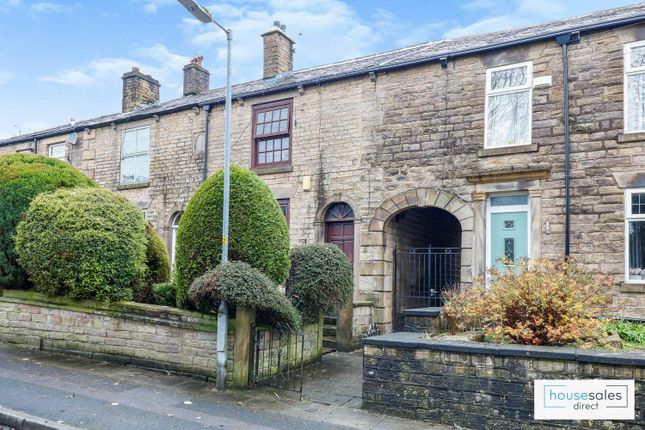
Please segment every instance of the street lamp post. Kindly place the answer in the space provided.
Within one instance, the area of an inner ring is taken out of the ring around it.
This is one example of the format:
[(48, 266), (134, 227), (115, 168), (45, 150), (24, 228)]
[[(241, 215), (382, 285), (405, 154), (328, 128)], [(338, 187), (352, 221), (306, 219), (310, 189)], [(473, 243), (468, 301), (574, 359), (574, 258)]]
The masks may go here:
[[(224, 155), (224, 186), (222, 228), (222, 248), (221, 263), (228, 262), (230, 186), (230, 155), (231, 111), (232, 88), (231, 81), (231, 53), (232, 35), (231, 30), (224, 27), (214, 20), (210, 11), (193, 0), (177, 0), (197, 19), (203, 23), (213, 23), (226, 33), (227, 41), (227, 67), (225, 109), (225, 132)], [(227, 354), (226, 350), (228, 326), (228, 305), (223, 299), (219, 304), (218, 314), (217, 337), (217, 364), (216, 385), (219, 390), (225, 389)]]

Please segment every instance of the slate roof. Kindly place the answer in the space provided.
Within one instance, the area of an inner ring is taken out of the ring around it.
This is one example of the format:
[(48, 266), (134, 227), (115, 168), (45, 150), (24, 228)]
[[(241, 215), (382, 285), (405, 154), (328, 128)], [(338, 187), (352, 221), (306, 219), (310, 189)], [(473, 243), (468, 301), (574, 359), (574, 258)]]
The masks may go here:
[[(436, 40), (412, 46), (331, 64), (308, 68), (286, 73), (272, 78), (255, 80), (239, 84), (233, 86), (233, 99), (273, 93), (302, 86), (315, 85), (375, 72), (397, 69), (440, 60), (441, 57), (451, 58), (519, 45), (550, 38), (572, 31), (590, 31), (617, 27), (645, 20), (645, 2), (633, 5), (606, 10), (567, 19), (531, 26), (451, 39)], [(174, 112), (208, 104), (223, 103), (225, 94), (225, 88), (217, 88), (202, 95), (186, 96), (129, 112), (113, 114), (77, 122), (74, 127), (68, 124), (46, 130), (0, 140), (0, 146), (42, 138), (110, 124), (136, 120), (159, 114)]]

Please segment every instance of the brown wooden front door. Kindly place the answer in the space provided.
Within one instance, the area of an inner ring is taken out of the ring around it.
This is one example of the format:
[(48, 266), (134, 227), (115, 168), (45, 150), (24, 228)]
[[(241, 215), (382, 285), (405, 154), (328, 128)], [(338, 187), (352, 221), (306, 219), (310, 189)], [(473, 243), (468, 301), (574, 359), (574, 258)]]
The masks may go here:
[(346, 255), (351, 263), (353, 264), (354, 236), (354, 221), (344, 221), (342, 222), (333, 222), (325, 224), (325, 242), (336, 244)]

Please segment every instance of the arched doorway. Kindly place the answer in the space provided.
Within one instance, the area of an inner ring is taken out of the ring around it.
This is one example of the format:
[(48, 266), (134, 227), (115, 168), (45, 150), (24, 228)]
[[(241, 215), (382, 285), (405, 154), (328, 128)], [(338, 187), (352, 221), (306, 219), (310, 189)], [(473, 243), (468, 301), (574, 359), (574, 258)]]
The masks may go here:
[[(353, 210), (349, 204), (342, 202), (337, 202), (330, 205), (327, 209), (324, 216), (324, 241), (327, 243), (332, 243), (338, 246), (346, 255), (353, 267), (354, 255), (354, 225), (355, 219)], [(324, 352), (330, 352), (336, 350), (339, 345), (339, 335), (341, 340), (340, 346), (342, 346), (342, 338), (347, 337), (351, 338), (351, 320), (352, 308), (350, 303), (347, 309), (343, 308), (333, 313), (324, 316), (323, 339)], [(343, 327), (349, 323), (349, 327), (345, 330), (349, 333), (344, 333)]]
[(325, 242), (336, 244), (346, 255), (351, 263), (353, 263), (354, 258), (354, 213), (351, 207), (347, 203), (339, 202), (331, 205), (327, 210), (324, 218), (325, 226)]

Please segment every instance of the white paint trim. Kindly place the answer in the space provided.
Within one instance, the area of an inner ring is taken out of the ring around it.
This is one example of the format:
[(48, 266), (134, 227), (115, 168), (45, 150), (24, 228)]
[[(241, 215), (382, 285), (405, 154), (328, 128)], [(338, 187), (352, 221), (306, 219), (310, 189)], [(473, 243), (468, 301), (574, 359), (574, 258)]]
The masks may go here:
[[(486, 70), (485, 103), (484, 134), (484, 148), (486, 149), (530, 145), (532, 142), (532, 115), (533, 105), (532, 101), (533, 85), (533, 74), (532, 61), (525, 62), (490, 68)], [(528, 90), (529, 96), (528, 95), (529, 102), (528, 123), (529, 137), (528, 142), (522, 142), (511, 145), (492, 145), (488, 140), (488, 136), (489, 102), (490, 96), (505, 94), (520, 93)], [(490, 89), (491, 79), (492, 73), (497, 71), (518, 68), (527, 66), (527, 81), (525, 85), (495, 90)]]
[(151, 180), (150, 179), (150, 158), (151, 152), (150, 150), (152, 138), (152, 129), (149, 125), (147, 125), (136, 127), (122, 130), (121, 134), (121, 138), (119, 160), (119, 177), (118, 181), (119, 185), (125, 185), (136, 184), (137, 182), (122, 182), (123, 173), (122, 171), (124, 158), (123, 149), (125, 134), (128, 132), (135, 132), (144, 129), (148, 129), (148, 147), (146, 152), (133, 153), (127, 155), (127, 158), (134, 158), (143, 155), (148, 155), (148, 174), (147, 181)]
[[(66, 157), (67, 153), (66, 148), (66, 144), (64, 143), (56, 143), (48, 145), (48, 157), (58, 159), (62, 161), (66, 161)], [(56, 157), (52, 155), (53, 149), (59, 147), (63, 147), (63, 156), (61, 157)]]
[[(512, 193), (507, 193), (491, 194), (487, 196), (486, 203), (486, 224), (485, 228), (486, 232), (486, 271), (492, 266), (491, 255), (491, 213), (515, 213), (526, 212), (527, 216), (527, 257), (532, 259), (531, 250), (531, 242), (532, 238), (531, 231), (531, 221), (532, 213), (530, 205), (530, 196), (526, 193), (510, 192)], [(519, 196), (517, 195), (527, 196), (527, 203), (519, 205), (491, 206), (491, 197), (510, 196)]]
[(643, 283), (643, 280), (629, 280), (629, 221), (636, 220), (645, 221), (645, 214), (641, 214), (633, 215), (631, 209), (631, 195), (635, 193), (645, 193), (645, 188), (633, 188), (629, 189), (625, 189), (624, 194), (624, 234), (625, 232), (624, 241), (624, 283)]
[(645, 129), (635, 130), (629, 130), (628, 123), (629, 118), (628, 111), (628, 76), (641, 74), (645, 73), (645, 66), (634, 68), (630, 67), (630, 49), (641, 46), (645, 46), (645, 40), (625, 44), (623, 50), (623, 64), (624, 68), (623, 79), (623, 102), (624, 134), (645, 132)]

